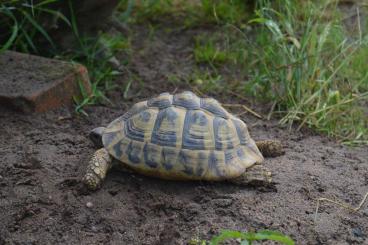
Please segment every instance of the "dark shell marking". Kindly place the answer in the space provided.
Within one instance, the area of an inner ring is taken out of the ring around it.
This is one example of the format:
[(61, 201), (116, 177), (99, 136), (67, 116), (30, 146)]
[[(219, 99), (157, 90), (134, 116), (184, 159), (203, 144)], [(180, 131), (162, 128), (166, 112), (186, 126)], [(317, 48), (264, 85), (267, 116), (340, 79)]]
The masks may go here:
[(212, 134), (209, 130), (208, 124), (210, 123), (203, 111), (195, 110), (188, 110), (186, 113), (184, 123), (182, 142), (182, 148), (186, 149), (197, 150), (202, 150), (206, 149), (206, 145), (210, 145), (208, 142)]
[(131, 141), (127, 148), (126, 153), (130, 162), (131, 162), (134, 164), (138, 164), (141, 162), (142, 150), (142, 143), (137, 142), (133, 141)]
[(164, 130), (166, 129), (161, 127), (167, 123), (170, 127), (170, 128), (174, 129), (178, 127), (178, 115), (176, 111), (172, 108), (165, 108), (167, 109), (160, 110), (157, 116), (155, 124), (153, 130), (152, 129), (151, 143), (157, 144), (163, 146), (170, 146), (174, 147), (176, 146), (177, 138), (176, 131), (172, 130)]
[(248, 132), (247, 127), (244, 122), (243, 122), (238, 119), (232, 119), (232, 121), (236, 129), (236, 131), (240, 141), (240, 144), (245, 145), (247, 145), (248, 141), (248, 140), (250, 137)]
[(153, 168), (157, 168), (161, 160), (161, 147), (158, 146), (154, 144), (146, 143), (143, 150), (144, 154), (144, 163), (149, 167)]
[(215, 117), (213, 122), (213, 126), (215, 139), (215, 146), (216, 150), (221, 150), (230, 149), (234, 148), (235, 144), (237, 143), (236, 138), (232, 129), (230, 125), (228, 125), (232, 122), (219, 117)]
[(125, 124), (124, 130), (125, 136), (129, 138), (130, 139), (143, 142), (144, 140), (144, 130), (140, 128), (135, 127), (133, 119), (129, 119)]
[(103, 135), (103, 142), (105, 147), (113, 157), (130, 166), (139, 172), (168, 179), (192, 179), (217, 180), (236, 177), (243, 173), (246, 168), (263, 159), (254, 142), (250, 137), (245, 123), (229, 113), (214, 99), (201, 99), (191, 92), (185, 92), (175, 95), (164, 93), (148, 101), (138, 103), (130, 110), (121, 117), (112, 122), (106, 129)]
[(219, 177), (220, 178), (226, 177), (224, 168), (221, 168), (221, 163), (224, 162), (224, 154), (222, 154), (219, 152), (212, 151), (209, 156), (208, 161), (208, 168), (212, 173), (214, 175)]
[(164, 168), (169, 171), (170, 170), (171, 170), (176, 162), (177, 158), (177, 150), (173, 148), (163, 148), (162, 151), (162, 163)]

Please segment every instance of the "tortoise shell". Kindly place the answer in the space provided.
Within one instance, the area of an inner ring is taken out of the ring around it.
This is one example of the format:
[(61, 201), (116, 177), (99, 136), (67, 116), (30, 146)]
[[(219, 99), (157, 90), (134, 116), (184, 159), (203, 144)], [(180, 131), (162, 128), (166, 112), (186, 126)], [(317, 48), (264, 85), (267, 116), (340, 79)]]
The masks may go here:
[(104, 131), (102, 138), (103, 145), (111, 155), (122, 163), (142, 174), (168, 179), (197, 180), (220, 180), (238, 177), (250, 166), (263, 161), (263, 157), (248, 132), (246, 124), (241, 120), (225, 110), (218, 101), (212, 98), (200, 98), (191, 92), (186, 91), (175, 95), (164, 93), (154, 98), (136, 104), (122, 116), (110, 123)]

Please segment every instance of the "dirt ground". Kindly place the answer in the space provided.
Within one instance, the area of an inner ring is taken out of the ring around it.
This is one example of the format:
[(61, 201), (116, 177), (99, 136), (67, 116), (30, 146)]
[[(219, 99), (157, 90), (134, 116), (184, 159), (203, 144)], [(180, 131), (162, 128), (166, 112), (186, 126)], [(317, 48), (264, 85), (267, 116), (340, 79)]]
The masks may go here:
[[(366, 204), (358, 213), (325, 203), (321, 204), (315, 224), (314, 217), (317, 198), (324, 197), (339, 200), (356, 206), (368, 190), (368, 147), (354, 148), (339, 145), (323, 136), (319, 136), (308, 130), (302, 132), (290, 131), (279, 126), (275, 120), (268, 121), (255, 118), (248, 113), (241, 116), (249, 126), (251, 135), (256, 139), (277, 138), (283, 142), (287, 153), (283, 156), (266, 160), (265, 165), (273, 171), (275, 184), (273, 188), (251, 187), (240, 187), (225, 183), (173, 182), (115, 171), (110, 172), (101, 189), (93, 193), (85, 192), (81, 186), (80, 179), (83, 175), (88, 159), (95, 149), (88, 138), (88, 132), (96, 126), (105, 125), (121, 114), (134, 103), (165, 91), (173, 92), (191, 88), (182, 84), (167, 83), (167, 74), (175, 74), (180, 77), (190, 74), (193, 70), (193, 35), (202, 30), (157, 30), (153, 36), (142, 25), (133, 34), (133, 52), (129, 67), (130, 71), (141, 79), (143, 83), (134, 82), (126, 100), (121, 94), (129, 79), (128, 75), (120, 77), (117, 82), (119, 86), (107, 95), (115, 104), (86, 107), (89, 117), (79, 116), (66, 108), (38, 115), (24, 115), (1, 109), (0, 118), (0, 244), (187, 244), (192, 238), (209, 239), (222, 229), (249, 230), (271, 229), (290, 235), (298, 244), (368, 244), (368, 209)], [(216, 98), (225, 103), (245, 103), (259, 112), (264, 112), (262, 106), (249, 103), (232, 97), (219, 94)], [(236, 114), (240, 111), (230, 110)]]

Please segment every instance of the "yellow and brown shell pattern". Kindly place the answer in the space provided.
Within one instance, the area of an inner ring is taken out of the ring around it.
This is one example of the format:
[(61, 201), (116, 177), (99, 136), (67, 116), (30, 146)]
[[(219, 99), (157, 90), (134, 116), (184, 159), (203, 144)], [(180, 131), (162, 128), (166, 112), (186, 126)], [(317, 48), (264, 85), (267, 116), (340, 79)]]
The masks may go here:
[(164, 93), (147, 101), (137, 103), (126, 113), (109, 124), (105, 130), (102, 137), (103, 145), (111, 155), (122, 163), (142, 174), (168, 179), (181, 180), (208, 180), (213, 181), (234, 178), (239, 176), (249, 167), (256, 163), (262, 162), (263, 158), (254, 141), (250, 137), (245, 123), (225, 110), (214, 98), (200, 98), (190, 91), (174, 94)]

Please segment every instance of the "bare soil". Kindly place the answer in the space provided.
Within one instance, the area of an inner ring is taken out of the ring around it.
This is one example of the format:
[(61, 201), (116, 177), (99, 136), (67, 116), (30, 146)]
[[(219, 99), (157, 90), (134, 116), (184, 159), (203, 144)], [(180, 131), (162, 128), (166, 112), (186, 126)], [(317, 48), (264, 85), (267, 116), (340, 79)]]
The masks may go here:
[[(95, 150), (88, 137), (88, 132), (96, 126), (105, 125), (121, 114), (134, 103), (165, 91), (173, 92), (192, 88), (184, 83), (175, 84), (167, 82), (167, 75), (173, 73), (182, 78), (193, 72), (193, 36), (203, 30), (158, 29), (152, 36), (147, 26), (135, 27), (133, 35), (133, 50), (129, 68), (132, 73), (123, 76), (117, 80), (118, 86), (107, 94), (114, 104), (87, 107), (88, 117), (79, 116), (66, 108), (42, 114), (24, 115), (1, 109), (0, 120), (0, 244), (186, 244), (193, 238), (209, 239), (223, 229), (232, 229), (245, 231), (265, 229), (278, 230), (290, 236), (299, 244), (368, 244), (368, 209), (366, 205), (357, 213), (326, 203), (322, 203), (315, 223), (314, 218), (317, 197), (326, 197), (356, 206), (368, 190), (368, 147), (349, 148), (308, 130), (300, 132), (288, 130), (279, 126), (276, 120), (261, 120), (249, 114), (240, 115), (248, 124), (252, 138), (259, 139), (277, 138), (283, 142), (286, 152), (283, 156), (266, 160), (265, 165), (273, 171), (275, 184), (272, 188), (256, 187), (240, 187), (225, 183), (183, 182), (165, 181), (140, 175), (114, 171), (110, 173), (101, 189), (93, 193), (86, 192), (81, 186), (80, 180), (83, 175), (88, 159)], [(225, 103), (244, 103), (261, 113), (265, 113), (267, 107), (241, 100), (229, 95), (217, 94), (216, 98)], [(122, 93), (133, 73), (142, 82), (133, 82), (126, 99)], [(232, 113), (242, 112), (231, 108)]]

